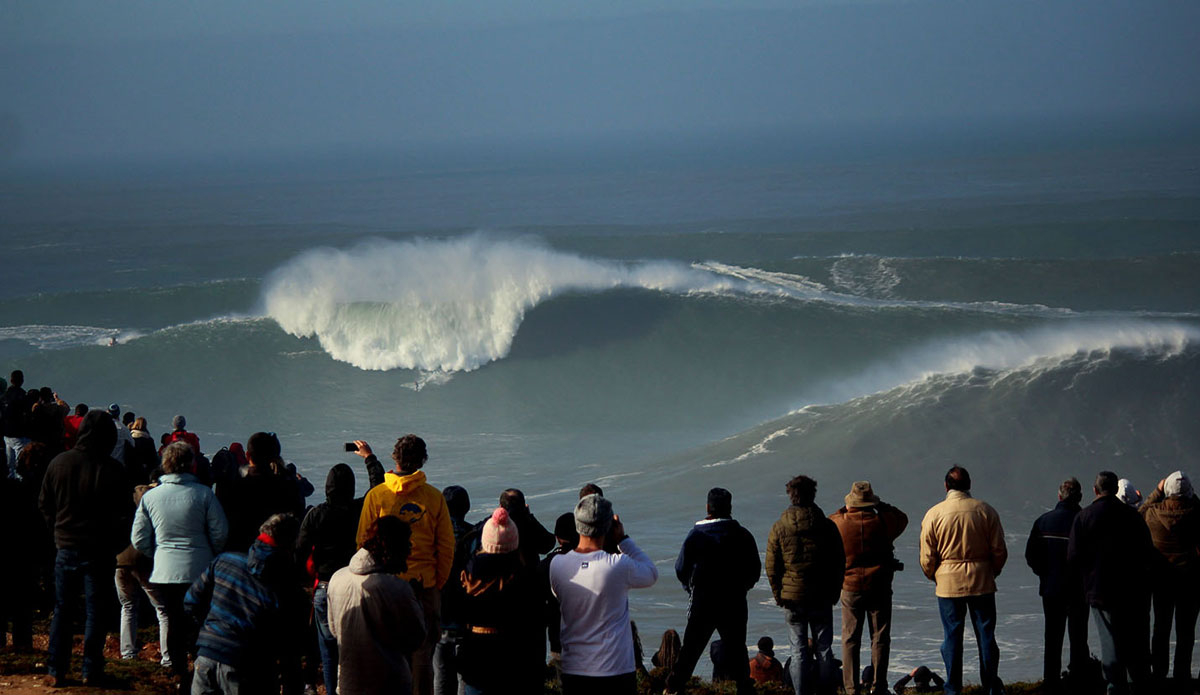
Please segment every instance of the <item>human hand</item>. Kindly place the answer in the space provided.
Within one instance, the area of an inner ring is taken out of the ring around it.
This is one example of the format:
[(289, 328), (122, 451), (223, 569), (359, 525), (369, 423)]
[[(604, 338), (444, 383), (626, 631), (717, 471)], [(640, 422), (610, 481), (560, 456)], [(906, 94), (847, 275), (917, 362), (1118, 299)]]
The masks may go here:
[(619, 542), (627, 536), (624, 526), (618, 515), (614, 514), (612, 524), (610, 528), (610, 535), (614, 542)]
[(363, 440), (353, 440), (357, 448), (355, 454), (365, 459), (373, 455), (373, 451), (367, 442)]

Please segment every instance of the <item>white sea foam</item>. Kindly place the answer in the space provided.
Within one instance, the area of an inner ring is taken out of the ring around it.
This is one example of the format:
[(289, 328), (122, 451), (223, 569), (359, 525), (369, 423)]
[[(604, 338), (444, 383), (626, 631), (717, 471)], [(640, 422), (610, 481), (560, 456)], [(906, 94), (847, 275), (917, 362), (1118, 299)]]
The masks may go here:
[(0, 327), (0, 340), (11, 339), (23, 341), (41, 350), (57, 350), (96, 345), (105, 345), (115, 338), (120, 344), (138, 336), (136, 332), (110, 328), (73, 325), (20, 325)]
[(447, 241), (367, 242), (347, 250), (317, 249), (305, 253), (272, 274), (264, 285), (265, 312), (290, 334), (316, 338), (332, 357), (365, 369), (404, 368), (446, 372), (471, 370), (506, 356), (526, 311), (554, 296), (573, 291), (596, 292), (625, 286), (677, 293), (727, 291), (735, 285), (735, 281), (672, 262), (622, 263), (585, 258), (526, 242), (495, 240), (477, 235)]
[(881, 362), (855, 376), (841, 379), (827, 387), (821, 403), (836, 403), (922, 381), (933, 376), (963, 374), (982, 369), (1004, 372), (1055, 367), (1066, 359), (1082, 354), (1103, 360), (1114, 350), (1134, 350), (1146, 355), (1168, 357), (1179, 354), (1188, 346), (1200, 343), (1200, 328), (1178, 322), (1131, 319), (1121, 320), (1105, 319), (1101, 320), (1072, 320), (1020, 331), (991, 331), (934, 342), (901, 353), (895, 357)]
[(959, 307), (974, 311), (1054, 313), (1060, 310), (993, 303), (959, 305), (874, 299), (834, 292), (802, 276), (710, 262), (690, 265), (671, 261), (623, 262), (588, 258), (551, 249), (532, 241), (501, 240), (478, 234), (449, 240), (371, 241), (343, 250), (328, 248), (310, 250), (275, 271), (263, 284), (263, 310), (287, 332), (297, 336), (315, 337), (332, 357), (364, 369), (383, 370), (405, 368), (431, 372), (469, 371), (507, 355), (526, 312), (548, 299), (570, 292), (600, 292), (617, 288), (638, 288), (687, 296), (721, 294), (874, 307)]
[[(1131, 351), (1148, 358), (1167, 359), (1200, 344), (1200, 328), (1178, 322), (1130, 319), (1074, 321), (1020, 331), (991, 331), (930, 343), (904, 352), (893, 358), (878, 363), (855, 376), (818, 386), (805, 405), (788, 413), (794, 415), (812, 411), (815, 406), (842, 403), (886, 392), (909, 393), (930, 379), (973, 373), (981, 369), (996, 372), (991, 384), (1006, 376), (1021, 372), (1031, 377), (1061, 365), (1067, 360), (1083, 356), (1094, 364), (1107, 360), (1116, 351)], [(770, 443), (797, 430), (796, 426), (790, 425), (771, 432), (736, 456), (704, 465), (709, 467), (740, 463), (770, 453)]]

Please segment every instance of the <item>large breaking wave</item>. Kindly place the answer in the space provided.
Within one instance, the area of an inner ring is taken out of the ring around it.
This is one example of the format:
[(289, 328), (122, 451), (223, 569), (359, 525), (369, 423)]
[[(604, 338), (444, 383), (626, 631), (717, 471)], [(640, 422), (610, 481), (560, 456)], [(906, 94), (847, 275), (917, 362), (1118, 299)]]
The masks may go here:
[(1062, 315), (1070, 312), (1034, 305), (922, 302), (871, 298), (833, 291), (800, 275), (713, 263), (688, 264), (674, 261), (623, 262), (590, 258), (555, 250), (534, 241), (497, 239), (479, 234), (449, 240), (369, 241), (347, 249), (320, 248), (308, 251), (272, 273), (263, 286), (264, 311), (291, 335), (316, 338), (333, 358), (364, 369), (385, 370), (400, 368), (447, 372), (472, 370), (507, 355), (526, 312), (551, 298), (573, 292), (593, 293), (619, 288), (635, 288), (682, 295), (720, 294), (841, 304), (856, 307), (949, 307), (988, 312)]

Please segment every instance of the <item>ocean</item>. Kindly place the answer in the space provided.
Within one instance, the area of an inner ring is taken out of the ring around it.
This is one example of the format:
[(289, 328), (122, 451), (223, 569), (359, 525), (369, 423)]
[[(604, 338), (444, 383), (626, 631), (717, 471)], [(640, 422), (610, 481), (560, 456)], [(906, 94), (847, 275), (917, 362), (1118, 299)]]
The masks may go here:
[[(396, 163), (218, 166), (187, 172), (50, 171), (6, 178), (0, 192), (3, 281), (0, 286), (0, 372), (23, 368), (29, 386), (51, 385), (68, 403), (118, 404), (147, 418), (156, 437), (181, 412), (208, 453), (261, 429), (279, 433), (285, 454), (320, 490), (329, 466), (344, 460), (366, 475), (341, 443), (361, 437), (383, 452), (402, 434), (415, 431), (428, 441), (431, 484), (466, 486), (479, 520), (506, 487), (520, 487), (544, 525), (573, 508), (581, 484), (596, 481), (660, 571), (659, 584), (630, 598), (649, 661), (664, 628), (684, 629), (687, 597), (671, 571), (677, 550), (714, 485), (733, 491), (735, 515), (764, 548), (769, 528), (787, 504), (784, 483), (801, 472), (816, 478), (821, 509), (834, 512), (855, 480), (870, 480), (881, 497), (907, 512), (911, 525), (898, 542), (891, 680), (921, 663), (941, 672), (941, 630), (932, 586), (916, 561), (920, 519), (943, 496), (942, 475), (954, 463), (970, 469), (975, 494), (1000, 510), (1010, 553), (997, 593), (1002, 679), (1041, 677), (1042, 607), (1022, 550), (1034, 518), (1054, 505), (1059, 481), (1112, 469), (1148, 493), (1168, 473), (1200, 461), (1200, 150), (1193, 144), (1142, 142), (1102, 145), (1081, 143), (837, 158), (784, 151), (765, 157), (658, 154), (492, 159), (479, 164)], [(749, 641), (770, 633), (786, 659), (786, 627), (764, 580), (751, 593)], [(968, 636), (968, 679), (978, 679)]]

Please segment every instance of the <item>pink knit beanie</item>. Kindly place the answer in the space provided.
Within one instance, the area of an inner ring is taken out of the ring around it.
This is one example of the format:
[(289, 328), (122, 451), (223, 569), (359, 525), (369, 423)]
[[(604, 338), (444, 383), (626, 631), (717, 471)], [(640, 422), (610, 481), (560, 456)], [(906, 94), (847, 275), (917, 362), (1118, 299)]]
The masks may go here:
[(517, 527), (510, 518), (507, 510), (498, 507), (486, 523), (482, 533), (481, 548), (484, 553), (499, 554), (515, 551), (518, 547), (519, 539)]

